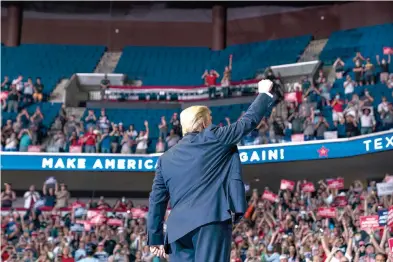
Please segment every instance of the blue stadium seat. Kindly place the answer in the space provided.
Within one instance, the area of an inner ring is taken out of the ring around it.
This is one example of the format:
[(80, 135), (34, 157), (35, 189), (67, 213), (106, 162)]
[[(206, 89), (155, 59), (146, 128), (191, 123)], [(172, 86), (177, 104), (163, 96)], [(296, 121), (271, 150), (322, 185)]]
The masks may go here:
[(93, 71), (101, 58), (105, 50), (105, 46), (62, 45), (36, 44), (23, 44), (18, 47), (1, 47), (1, 66), (2, 70), (1, 75), (2, 78), (7, 75), (11, 80), (22, 74), (27, 82), (27, 77), (32, 77), (34, 82), (36, 77), (41, 77), (44, 87), (44, 93), (48, 95), (51, 93), (59, 81), (63, 78), (68, 78), (75, 73), (88, 73)]
[(269, 66), (296, 62), (310, 41), (312, 36), (303, 36), (291, 38), (266, 41), (228, 46), (225, 50), (219, 51), (213, 51), (205, 47), (180, 47), (128, 46), (124, 48), (121, 58), (115, 70), (116, 73), (126, 73), (130, 78), (142, 80), (144, 85), (156, 85), (177, 86), (186, 85), (190, 86), (195, 85), (199, 85), (202, 83), (201, 76), (205, 69), (214, 69), (221, 74), (228, 63), (229, 55), (233, 54), (233, 67), (232, 78), (234, 81), (252, 78), (256, 72)]
[(387, 48), (393, 46), (393, 23), (385, 24), (339, 31), (332, 33), (326, 45), (320, 55), (320, 59), (327, 65), (332, 65), (338, 56), (345, 62), (347, 67), (352, 68), (353, 66), (352, 58), (354, 57), (356, 52), (361, 52), (364, 57), (370, 57), (375, 63), (375, 55), (382, 55), (382, 48), (386, 46)]
[[(58, 115), (59, 112), (62, 104), (60, 103), (43, 102), (39, 103), (33, 104), (27, 107), (26, 108), (30, 116), (33, 115), (37, 107), (40, 107), (42, 113), (44, 117), (42, 124), (45, 129), (49, 129), (55, 120)], [(6, 122), (6, 121), (10, 119), (10, 120), (15, 121), (16, 117), (17, 117), (17, 113), (14, 113), (2, 112), (2, 124), (3, 126)]]

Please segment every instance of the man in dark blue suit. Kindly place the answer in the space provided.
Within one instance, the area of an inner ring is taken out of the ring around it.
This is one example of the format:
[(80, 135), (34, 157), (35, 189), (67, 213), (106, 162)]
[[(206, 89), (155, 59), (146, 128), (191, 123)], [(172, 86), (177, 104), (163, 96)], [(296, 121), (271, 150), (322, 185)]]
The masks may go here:
[[(241, 165), (236, 146), (242, 138), (251, 132), (260, 122), (262, 118), (270, 113), (275, 101), (271, 92), (273, 84), (270, 80), (263, 80), (258, 83), (259, 94), (247, 111), (238, 121), (228, 126), (220, 127), (213, 125), (209, 109), (204, 106), (192, 106), (182, 111), (180, 118), (184, 136), (180, 142), (161, 156), (157, 163), (156, 173), (149, 201), (149, 210), (147, 222), (148, 244), (152, 252), (159, 256), (165, 256), (165, 251), (169, 253), (170, 262), (227, 262), (230, 258), (232, 226), (232, 222), (238, 220), (244, 214), (246, 207), (244, 187), (241, 175)], [(164, 234), (163, 224), (168, 202), (170, 200), (171, 212), (166, 222), (166, 234)], [(169, 245), (169, 249), (164, 248)]]

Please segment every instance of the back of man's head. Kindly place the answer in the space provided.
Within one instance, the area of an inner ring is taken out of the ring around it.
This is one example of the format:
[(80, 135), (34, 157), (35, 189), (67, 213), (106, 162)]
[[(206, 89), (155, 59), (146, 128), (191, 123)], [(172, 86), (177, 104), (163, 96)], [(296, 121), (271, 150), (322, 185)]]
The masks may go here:
[(192, 106), (183, 110), (180, 115), (180, 120), (183, 134), (194, 132), (197, 132), (202, 130), (209, 125), (211, 121), (209, 108), (205, 106)]

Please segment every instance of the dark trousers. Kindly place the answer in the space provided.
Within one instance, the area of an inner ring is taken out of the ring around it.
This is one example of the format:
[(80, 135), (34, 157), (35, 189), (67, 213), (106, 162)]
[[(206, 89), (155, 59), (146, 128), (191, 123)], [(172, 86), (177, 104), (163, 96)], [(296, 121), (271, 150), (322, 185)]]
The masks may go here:
[(209, 98), (211, 99), (215, 99), (216, 97), (216, 87), (214, 86), (209, 86), (208, 90), (209, 94)]
[(225, 98), (229, 97), (229, 87), (222, 87), (223, 98), (224, 97)]
[(170, 262), (229, 262), (230, 258), (231, 246), (232, 224), (229, 220), (224, 222), (215, 222), (204, 225), (190, 232), (176, 241), (170, 244), (171, 251), (169, 255)]

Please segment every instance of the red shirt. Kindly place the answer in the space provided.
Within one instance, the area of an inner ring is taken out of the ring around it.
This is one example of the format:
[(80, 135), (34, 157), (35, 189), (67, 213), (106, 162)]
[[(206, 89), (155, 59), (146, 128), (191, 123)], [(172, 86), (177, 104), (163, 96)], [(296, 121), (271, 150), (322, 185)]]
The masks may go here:
[(216, 85), (217, 76), (213, 74), (210, 74), (206, 76), (205, 79), (206, 82), (208, 86), (212, 86)]
[[(1, 260), (4, 261), (6, 261), (10, 256), (10, 255), (7, 250), (3, 252), (1, 256)], [(6, 245), (5, 244), (1, 246), (1, 249), (4, 249), (2, 248)]]
[(335, 103), (335, 105), (333, 107), (333, 111), (338, 112), (343, 112), (343, 103), (340, 99), (339, 102)]
[(34, 202), (34, 197), (31, 197), (30, 206), (29, 205), (30, 208), (34, 207), (35, 201)]
[(299, 105), (302, 101), (302, 91), (296, 91), (296, 98), (298, 104), (299, 102)]
[(86, 133), (84, 137), (86, 138), (85, 143), (86, 145), (90, 145), (92, 146), (96, 144), (96, 135), (92, 133), (88, 133), (90, 132)]
[(81, 146), (81, 143), (79, 138), (73, 138), (71, 141), (71, 146)]
[(127, 205), (122, 202), (119, 204), (119, 205), (118, 209), (121, 210), (126, 210), (127, 209)]
[(75, 260), (71, 257), (66, 257), (68, 258), (62, 257), (61, 261), (64, 262), (75, 262)]

